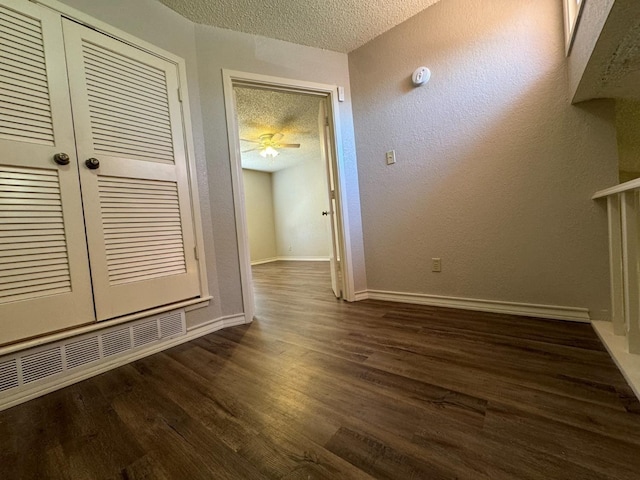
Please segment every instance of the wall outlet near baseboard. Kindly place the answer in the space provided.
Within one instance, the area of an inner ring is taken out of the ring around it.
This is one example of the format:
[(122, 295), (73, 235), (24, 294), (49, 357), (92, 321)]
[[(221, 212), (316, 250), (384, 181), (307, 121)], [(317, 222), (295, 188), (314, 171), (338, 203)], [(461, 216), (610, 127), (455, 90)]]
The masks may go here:
[(442, 267), (441, 262), (441, 258), (432, 258), (432, 272), (441, 272)]

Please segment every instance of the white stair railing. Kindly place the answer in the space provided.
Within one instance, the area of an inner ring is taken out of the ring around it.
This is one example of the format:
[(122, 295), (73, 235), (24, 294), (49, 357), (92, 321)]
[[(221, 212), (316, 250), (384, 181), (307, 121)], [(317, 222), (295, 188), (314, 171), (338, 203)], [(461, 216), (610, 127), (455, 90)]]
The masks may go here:
[(613, 329), (614, 334), (626, 336), (629, 353), (640, 354), (640, 221), (639, 217), (640, 211), (639, 204), (640, 178), (596, 193), (592, 199), (607, 199), (611, 288), (611, 310)]

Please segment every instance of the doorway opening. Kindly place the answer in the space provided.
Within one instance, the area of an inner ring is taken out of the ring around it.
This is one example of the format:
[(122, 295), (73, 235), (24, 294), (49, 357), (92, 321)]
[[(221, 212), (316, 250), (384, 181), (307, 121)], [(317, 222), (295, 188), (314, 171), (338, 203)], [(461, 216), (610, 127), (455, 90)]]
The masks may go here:
[[(321, 269), (319, 261), (326, 265), (327, 279), (336, 298), (353, 300), (353, 281), (351, 277), (349, 243), (345, 230), (340, 165), (341, 154), (335, 93), (338, 87), (242, 73), (224, 71), (224, 82), (238, 243), (245, 313), (248, 322), (253, 318), (255, 307), (251, 266), (277, 262), (282, 266), (292, 262), (318, 262), (310, 269), (316, 272)], [(282, 271), (296, 272), (299, 268), (286, 268)]]

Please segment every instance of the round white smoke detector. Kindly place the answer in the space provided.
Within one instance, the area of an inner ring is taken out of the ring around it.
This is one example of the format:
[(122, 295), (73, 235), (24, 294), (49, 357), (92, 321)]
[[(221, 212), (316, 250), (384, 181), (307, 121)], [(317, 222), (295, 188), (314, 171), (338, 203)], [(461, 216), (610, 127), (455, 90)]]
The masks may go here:
[(418, 67), (413, 73), (412, 78), (413, 84), (416, 86), (420, 86), (427, 83), (431, 76), (431, 71), (425, 66)]

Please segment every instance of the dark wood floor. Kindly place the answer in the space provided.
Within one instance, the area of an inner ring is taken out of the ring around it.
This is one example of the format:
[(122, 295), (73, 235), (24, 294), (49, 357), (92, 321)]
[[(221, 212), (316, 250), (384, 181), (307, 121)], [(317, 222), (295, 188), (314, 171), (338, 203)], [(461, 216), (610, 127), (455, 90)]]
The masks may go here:
[(332, 299), (326, 264), (287, 262), (254, 267), (258, 314), (255, 323), (218, 332), (0, 413), (0, 479), (80, 478), (85, 479), (344, 479), (367, 478), (420, 479), (640, 479), (640, 405), (588, 325), (370, 301), (348, 304)]

